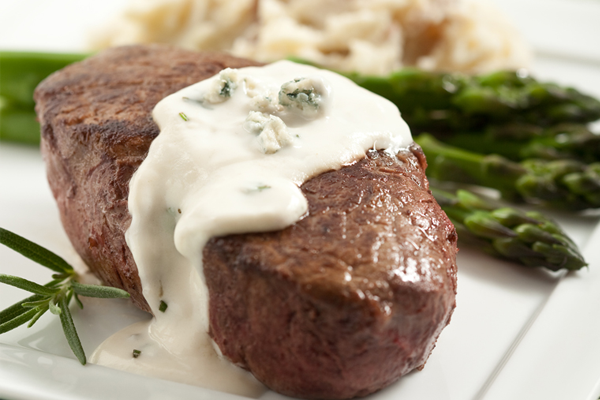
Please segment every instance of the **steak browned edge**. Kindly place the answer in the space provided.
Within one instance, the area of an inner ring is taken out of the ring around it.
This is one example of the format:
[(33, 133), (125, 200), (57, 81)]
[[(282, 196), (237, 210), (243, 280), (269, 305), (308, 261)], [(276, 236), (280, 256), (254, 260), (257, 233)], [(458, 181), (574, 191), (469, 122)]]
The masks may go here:
[[(428, 190), (425, 159), (420, 148), (415, 144), (393, 156), (375, 150), (353, 165), (312, 178), (301, 187), (310, 207), (307, 217), (282, 231), (212, 238), (203, 250), (204, 272), (209, 291), (210, 334), (227, 358), (250, 371), (269, 387), (284, 394), (308, 398), (347, 398), (370, 394), (425, 363), (442, 329), (447, 325), (455, 305), (456, 283), (456, 231)], [(135, 263), (123, 235), (131, 223), (127, 202), (129, 180), (147, 154), (151, 142), (160, 132), (150, 116), (155, 103), (169, 94), (211, 76), (226, 67), (237, 68), (258, 64), (221, 53), (198, 53), (157, 45), (118, 47), (61, 70), (43, 81), (35, 92), (36, 108), (42, 127), (42, 148), (50, 185), (59, 207), (62, 223), (74, 247), (89, 267), (104, 283), (127, 290), (137, 306), (148, 312)]]

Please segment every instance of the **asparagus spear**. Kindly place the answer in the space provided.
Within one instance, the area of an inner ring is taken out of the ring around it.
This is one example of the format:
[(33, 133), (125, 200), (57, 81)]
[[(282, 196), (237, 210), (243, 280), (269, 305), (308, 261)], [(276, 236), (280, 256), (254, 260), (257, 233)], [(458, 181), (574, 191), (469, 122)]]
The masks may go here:
[(435, 179), (466, 183), (489, 187), (498, 190), (504, 198), (513, 201), (525, 201), (533, 203), (541, 203), (552, 207), (573, 210), (580, 210), (600, 207), (600, 163), (586, 164), (573, 160), (563, 160), (549, 161), (532, 159), (517, 163), (495, 154), (485, 155), (467, 151), (443, 144), (430, 135), (422, 134), (414, 139), (423, 149), (429, 163), (428, 176)]
[(555, 271), (562, 269), (571, 270), (578, 270), (587, 265), (574, 242), (567, 236), (555, 222), (538, 212), (525, 212), (509, 207), (500, 207), (485, 199), (465, 190), (458, 190), (455, 194), (432, 187), (432, 192), (437, 201), (456, 227), (460, 242), (469, 245), (474, 245), (492, 255), (498, 257), (503, 258), (529, 266), (540, 266)]
[[(560, 122), (587, 122), (600, 118), (600, 102), (571, 88), (565, 88), (549, 83), (541, 83), (521, 72), (504, 71), (473, 77), (460, 74), (447, 74), (424, 71), (407, 67), (385, 77), (367, 76), (354, 73), (344, 74), (362, 86), (391, 100), (398, 106), (414, 132), (427, 131), (445, 132), (457, 129), (461, 130), (478, 129), (492, 124), (516, 122), (541, 124), (546, 126)], [(51, 73), (71, 63), (84, 59), (88, 54), (66, 54), (11, 52), (0, 52), (0, 63), (2, 67), (0, 78), (0, 95), (12, 110), (33, 110), (33, 91), (39, 82)], [(0, 138), (13, 136), (0, 132)]]
[(0, 97), (4, 98), (7, 103), (14, 107), (25, 108), (33, 110), (34, 103), (33, 98), (33, 91), (38, 84), (50, 74), (72, 63), (79, 61), (87, 57), (87, 54), (42, 53), (34, 52), (18, 52), (2, 51), (0, 54), (0, 63), (2, 70), (2, 74), (0, 74)]
[(40, 129), (35, 117), (33, 95), (35, 87), (45, 78), (52, 73), (74, 62), (82, 60), (88, 55), (81, 54), (38, 53), (26, 52), (0, 52), (0, 64), (1, 68), (0, 79), (0, 140), (8, 140), (31, 144), (38, 144)]
[(600, 118), (600, 101), (571, 88), (565, 88), (552, 83), (541, 83), (523, 72), (501, 71), (490, 74), (471, 77), (459, 74), (438, 73), (407, 68), (383, 77), (366, 76), (354, 73), (344, 74), (358, 84), (389, 99), (397, 105), (404, 118), (414, 131), (419, 132), (427, 131), (444, 132), (451, 130), (464, 130), (480, 128), (493, 124), (516, 122), (548, 126), (563, 122), (589, 122)]
[[(458, 73), (445, 73), (426, 71), (414, 68), (405, 68), (385, 76), (372, 76), (349, 72), (336, 71), (354, 81), (361, 86), (388, 99), (397, 105), (404, 118), (414, 132), (446, 132), (454, 130), (480, 129), (491, 125), (504, 124), (515, 122), (540, 126), (550, 126), (564, 122), (585, 123), (600, 119), (600, 101), (574, 89), (547, 82), (539, 82), (524, 71), (508, 71), (504, 70), (476, 76), (470, 76)], [(293, 61), (318, 66), (303, 59), (291, 58)]]
[(600, 161), (600, 136), (590, 131), (586, 125), (580, 124), (559, 124), (545, 129), (534, 125), (518, 123), (490, 126), (481, 131), (475, 132), (455, 132), (435, 135), (436, 137), (445, 143), (471, 151), (488, 154), (493, 153), (501, 155), (515, 161), (520, 161), (532, 158), (537, 158), (550, 160), (573, 159), (588, 163)]
[(0, 105), (0, 140), (13, 141), (31, 144), (38, 144), (40, 140), (40, 127), (36, 115), (34, 111), (8, 107)]

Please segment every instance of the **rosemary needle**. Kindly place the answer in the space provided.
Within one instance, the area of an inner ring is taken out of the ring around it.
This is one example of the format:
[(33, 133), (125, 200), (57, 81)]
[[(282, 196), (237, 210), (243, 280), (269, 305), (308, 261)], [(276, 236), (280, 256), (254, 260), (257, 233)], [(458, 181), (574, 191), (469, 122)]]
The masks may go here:
[(0, 335), (28, 322), (28, 327), (32, 326), (38, 319), (48, 311), (59, 316), (64, 334), (71, 349), (82, 365), (86, 365), (86, 356), (77, 333), (69, 307), (70, 302), (74, 297), (77, 304), (83, 309), (83, 305), (77, 296), (105, 298), (125, 298), (130, 297), (129, 293), (120, 289), (109, 287), (82, 284), (77, 282), (77, 274), (74, 270), (64, 259), (52, 252), (6, 229), (0, 228), (0, 243), (20, 253), (26, 257), (54, 271), (53, 280), (43, 285), (15, 276), (0, 274), (0, 282), (28, 291), (34, 294), (0, 311)]

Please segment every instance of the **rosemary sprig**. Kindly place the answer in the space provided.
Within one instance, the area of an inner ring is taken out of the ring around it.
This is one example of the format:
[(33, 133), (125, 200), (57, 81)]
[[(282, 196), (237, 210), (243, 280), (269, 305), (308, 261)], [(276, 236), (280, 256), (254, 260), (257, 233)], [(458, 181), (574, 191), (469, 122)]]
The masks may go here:
[(78, 296), (105, 298), (126, 298), (131, 296), (127, 292), (116, 288), (77, 283), (77, 274), (74, 270), (64, 259), (52, 252), (10, 231), (0, 228), (0, 243), (20, 253), (26, 257), (56, 272), (52, 276), (53, 280), (43, 285), (15, 276), (0, 274), (0, 282), (34, 293), (34, 295), (24, 299), (1, 311), (0, 312), (0, 335), (28, 322), (28, 329), (43, 315), (48, 311), (59, 316), (64, 333), (70, 348), (82, 365), (86, 365), (86, 357), (74, 324), (69, 307), (70, 300), (74, 299), (81, 309), (83, 305)]

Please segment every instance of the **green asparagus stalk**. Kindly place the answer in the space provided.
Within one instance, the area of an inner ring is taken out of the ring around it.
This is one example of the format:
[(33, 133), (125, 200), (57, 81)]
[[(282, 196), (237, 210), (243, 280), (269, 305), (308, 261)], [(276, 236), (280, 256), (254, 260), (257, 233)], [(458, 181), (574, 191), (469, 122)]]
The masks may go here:
[(74, 62), (84, 59), (87, 55), (81, 54), (40, 53), (25, 52), (0, 52), (0, 140), (6, 140), (38, 145), (40, 129), (35, 116), (33, 94), (35, 87), (44, 79), (52, 73)]
[(32, 110), (34, 105), (33, 96), (33, 92), (36, 86), (44, 79), (52, 73), (70, 64), (82, 60), (88, 55), (86, 54), (43, 53), (35, 52), (18, 52), (2, 51), (0, 54), (0, 64), (1, 68), (0, 81), (0, 96), (12, 106), (22, 108), (27, 108)]
[(555, 222), (538, 212), (525, 212), (511, 207), (500, 207), (494, 203), (465, 190), (458, 190), (455, 194), (432, 187), (432, 192), (437, 201), (456, 227), (459, 239), (459, 244), (473, 245), (494, 256), (534, 267), (541, 266), (556, 272), (561, 269), (572, 270), (578, 270), (587, 265), (574, 242), (567, 235)]
[(467, 150), (487, 154), (494, 153), (516, 161), (520, 161), (533, 158), (551, 160), (570, 159), (577, 160), (587, 163), (600, 162), (600, 136), (593, 133), (585, 124), (561, 124), (547, 128), (543, 128), (528, 124), (514, 123), (502, 126), (489, 126), (482, 131), (474, 132), (455, 132), (436, 135), (437, 138), (447, 144)]
[[(515, 123), (547, 127), (561, 123), (586, 123), (600, 119), (600, 101), (573, 88), (563, 87), (553, 83), (538, 81), (522, 70), (516, 71), (502, 71), (474, 76), (457, 73), (445, 73), (426, 71), (414, 68), (405, 68), (384, 76), (373, 76), (337, 71), (363, 87), (386, 98), (395, 103), (414, 133), (427, 132), (442, 133), (451, 131), (480, 130), (488, 126)], [(294, 61), (319, 66), (302, 59), (290, 58)]]
[(429, 177), (442, 181), (453, 181), (488, 187), (498, 190), (505, 199), (512, 201), (524, 201), (569, 210), (580, 210), (600, 207), (600, 163), (586, 164), (573, 160), (561, 160), (551, 161), (532, 159), (517, 163), (495, 154), (485, 155), (471, 152), (443, 144), (430, 135), (422, 134), (414, 139), (423, 149), (429, 164), (427, 172)]
[[(460, 74), (439, 73), (407, 68), (393, 73), (386, 77), (367, 76), (355, 73), (345, 73), (348, 77), (364, 87), (389, 99), (397, 105), (414, 132), (447, 132), (451, 130), (465, 130), (480, 129), (491, 124), (506, 124), (514, 122), (547, 126), (562, 122), (588, 122), (600, 118), (600, 101), (570, 88), (564, 88), (551, 83), (541, 83), (521, 72), (503, 71), (474, 77)], [(53, 72), (71, 63), (84, 59), (88, 54), (67, 54), (12, 52), (0, 52), (0, 63), (2, 70), (0, 77), (0, 95), (9, 110), (33, 111), (33, 92), (38, 83)], [(20, 136), (4, 130), (0, 123), (0, 138), (19, 140)], [(29, 143), (32, 131), (23, 131)], [(6, 122), (10, 129), (17, 125)], [(5, 110), (3, 120), (10, 114)]]
[(344, 74), (358, 84), (389, 99), (397, 105), (408, 124), (416, 132), (430, 131), (437, 132), (478, 129), (494, 124), (506, 124), (512, 122), (534, 124), (540, 126), (549, 126), (564, 122), (586, 123), (600, 118), (600, 101), (571, 88), (567, 88), (551, 83), (540, 82), (523, 72), (503, 71), (477, 76), (469, 76), (453, 73), (439, 73), (407, 68), (383, 77), (366, 76), (354, 73)]
[(40, 127), (35, 112), (32, 110), (4, 107), (0, 104), (0, 140), (19, 142), (36, 145), (40, 140)]

